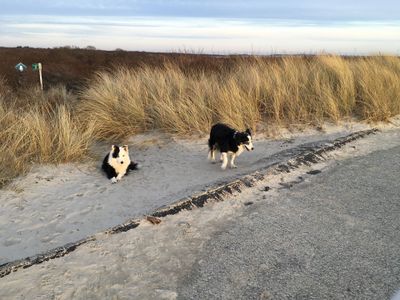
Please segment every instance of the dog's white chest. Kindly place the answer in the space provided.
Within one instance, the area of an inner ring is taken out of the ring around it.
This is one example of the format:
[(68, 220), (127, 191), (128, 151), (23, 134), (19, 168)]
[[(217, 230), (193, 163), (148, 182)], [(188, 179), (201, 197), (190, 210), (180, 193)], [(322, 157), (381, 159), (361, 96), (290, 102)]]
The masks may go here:
[(243, 145), (239, 145), (238, 147), (238, 151), (235, 153), (233, 153), (237, 156), (238, 156), (244, 151), (245, 147)]
[(121, 163), (114, 159), (110, 159), (109, 162), (109, 163), (114, 169), (117, 174), (125, 174), (129, 165), (130, 161), (124, 161), (121, 165)]

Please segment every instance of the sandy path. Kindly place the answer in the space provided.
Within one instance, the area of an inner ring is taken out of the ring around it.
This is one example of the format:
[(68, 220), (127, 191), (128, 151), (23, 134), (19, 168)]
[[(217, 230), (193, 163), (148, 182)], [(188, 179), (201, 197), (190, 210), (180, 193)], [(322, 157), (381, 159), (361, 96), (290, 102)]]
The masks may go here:
[[(238, 169), (222, 171), (218, 165), (209, 164), (206, 160), (207, 152), (206, 139), (191, 141), (178, 140), (158, 135), (139, 136), (131, 140), (131, 156), (141, 164), (141, 169), (132, 173), (117, 184), (112, 185), (99, 170), (99, 165), (67, 165), (40, 167), (35, 169), (26, 176), (2, 191), (0, 195), (0, 264), (34, 255), (83, 238), (149, 212), (161, 206), (206, 188), (217, 183), (257, 169), (290, 154), (290, 149), (302, 144), (332, 139), (360, 129), (360, 125), (331, 129), (329, 133), (308, 132), (294, 138), (277, 140), (255, 139), (255, 151), (242, 154), (237, 160)], [(100, 147), (97, 151), (103, 155), (107, 150)]]
[[(257, 218), (257, 212), (253, 209), (257, 204), (274, 205), (291, 200), (281, 192), (282, 183), (293, 182), (301, 175), (307, 185), (317, 177), (306, 174), (311, 168), (305, 166), (288, 174), (272, 175), (263, 182), (259, 182), (256, 187), (246, 190), (239, 195), (226, 201), (208, 204), (204, 208), (187, 211), (163, 218), (161, 224), (155, 226), (144, 220), (137, 229), (115, 235), (99, 235), (96, 241), (85, 244), (69, 255), (21, 270), (0, 279), (0, 299), (172, 299), (179, 297), (178, 289), (179, 283), (192, 269), (194, 264), (202, 264), (200, 257), (209, 240), (223, 232), (228, 232), (227, 226), (245, 214), (252, 218)], [(333, 160), (315, 165), (311, 169), (321, 169), (324, 175), (333, 164), (338, 165), (346, 163), (345, 159), (398, 145), (400, 131), (372, 136), (347, 145), (336, 153), (332, 153)], [(271, 188), (266, 194), (264, 189), (266, 184)], [(255, 205), (246, 206), (249, 201), (254, 201)]]

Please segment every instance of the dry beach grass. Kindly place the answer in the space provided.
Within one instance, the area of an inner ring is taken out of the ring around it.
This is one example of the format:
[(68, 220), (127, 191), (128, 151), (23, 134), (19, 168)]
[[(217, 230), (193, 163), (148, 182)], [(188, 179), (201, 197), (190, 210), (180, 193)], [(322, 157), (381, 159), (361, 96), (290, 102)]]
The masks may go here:
[(228, 123), (238, 128), (250, 127), (255, 128), (258, 123), (287, 125), (298, 124), (318, 125), (327, 120), (337, 122), (342, 119), (352, 117), (368, 121), (386, 121), (392, 116), (400, 113), (400, 59), (396, 57), (387, 57), (381, 56), (362, 58), (345, 58), (338, 56), (323, 55), (309, 58), (299, 57), (285, 57), (279, 60), (271, 61), (256, 57), (241, 59), (231, 71), (210, 73), (196, 71), (190, 72), (170, 63), (164, 64), (158, 68), (144, 67), (132, 70), (123, 68), (96, 74), (87, 89), (81, 92), (80, 113), (84, 119), (93, 123), (96, 137), (101, 139), (120, 138), (130, 134), (155, 129), (159, 129), (178, 134), (186, 134), (195, 132), (206, 133), (213, 122), (220, 121)]
[(43, 93), (38, 90), (32, 89), (30, 95), (20, 95), (16, 97), (10, 94), (0, 94), (0, 125), (2, 129), (0, 133), (0, 186), (6, 183), (12, 178), (27, 171), (33, 163), (59, 163), (79, 160), (86, 155), (92, 138), (92, 133), (90, 127), (84, 126), (77, 116), (73, 114), (73, 106), (71, 97), (63, 88), (57, 87)]
[(327, 121), (338, 122), (343, 119), (352, 118), (369, 122), (386, 121), (391, 117), (400, 113), (400, 58), (390, 56), (348, 57), (320, 55), (316, 56), (291, 56), (268, 59), (261, 57), (245, 57), (233, 59), (230, 68), (188, 68), (182, 66), (182, 61), (169, 60), (157, 66), (144, 64), (136, 68), (118, 67), (109, 70), (97, 71), (78, 94), (72, 94), (61, 86), (52, 87), (43, 92), (33, 88), (24, 92), (12, 93), (5, 80), (0, 79), (0, 123), (2, 130), (0, 134), (0, 185), (24, 172), (34, 163), (57, 163), (80, 160), (88, 154), (89, 147), (94, 140), (119, 141), (133, 134), (156, 129), (175, 134), (186, 135), (195, 133), (206, 134), (213, 122), (222, 121), (241, 129), (247, 127), (256, 128), (266, 124), (283, 126), (304, 125), (318, 126)]

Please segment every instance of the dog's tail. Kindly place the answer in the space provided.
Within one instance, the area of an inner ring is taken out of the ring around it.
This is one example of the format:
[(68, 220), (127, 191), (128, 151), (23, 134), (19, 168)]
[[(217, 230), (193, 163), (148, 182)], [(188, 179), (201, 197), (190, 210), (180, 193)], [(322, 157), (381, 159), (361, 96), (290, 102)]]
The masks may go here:
[(215, 142), (210, 136), (210, 139), (208, 141), (209, 148), (210, 150), (214, 150), (215, 146)]
[(137, 170), (138, 168), (138, 163), (132, 162), (131, 162), (128, 168), (130, 169), (128, 170)]

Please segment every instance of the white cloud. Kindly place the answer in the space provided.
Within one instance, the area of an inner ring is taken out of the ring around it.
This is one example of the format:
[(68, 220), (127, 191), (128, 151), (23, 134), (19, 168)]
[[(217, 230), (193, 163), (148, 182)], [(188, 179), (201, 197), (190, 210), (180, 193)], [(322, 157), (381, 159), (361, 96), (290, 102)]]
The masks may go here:
[(30, 18), (17, 16), (0, 18), (0, 39), (4, 46), (28, 45), (42, 47), (50, 47), (68, 45), (76, 45), (82, 47), (93, 45), (100, 49), (111, 49), (122, 48), (128, 50), (161, 51), (169, 51), (181, 49), (201, 50), (205, 52), (222, 53), (269, 53), (273, 52), (298, 53), (306, 53), (323, 51), (339, 53), (354, 53), (359, 54), (381, 52), (395, 53), (400, 54), (400, 23), (392, 23), (382, 22), (378, 23), (366, 22), (334, 24), (327, 26), (311, 25), (306, 22), (253, 20), (197, 18), (109, 17), (61, 17), (35, 16)]

